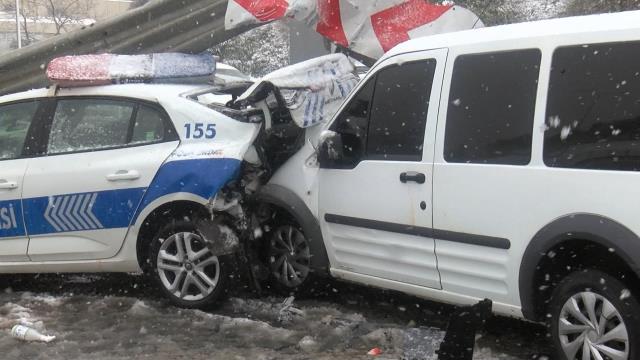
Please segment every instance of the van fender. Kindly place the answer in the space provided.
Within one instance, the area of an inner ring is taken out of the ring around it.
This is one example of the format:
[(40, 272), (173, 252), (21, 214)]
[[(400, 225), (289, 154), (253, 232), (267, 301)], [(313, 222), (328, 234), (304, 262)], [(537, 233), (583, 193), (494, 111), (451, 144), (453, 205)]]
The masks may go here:
[(274, 205), (290, 213), (296, 220), (309, 240), (312, 254), (311, 267), (317, 274), (324, 275), (329, 275), (330, 265), (320, 226), (318, 221), (304, 202), (292, 191), (279, 185), (271, 184), (267, 184), (256, 194), (255, 199), (258, 203), (264, 203)]
[(530, 320), (537, 320), (535, 310), (535, 290), (532, 285), (539, 263), (553, 247), (565, 241), (573, 239), (590, 241), (603, 246), (614, 251), (616, 255), (620, 256), (632, 270), (636, 274), (640, 276), (640, 238), (633, 232), (614, 220), (594, 214), (579, 213), (567, 215), (557, 219), (542, 228), (532, 239), (524, 253), (519, 272), (519, 291), (523, 315)]

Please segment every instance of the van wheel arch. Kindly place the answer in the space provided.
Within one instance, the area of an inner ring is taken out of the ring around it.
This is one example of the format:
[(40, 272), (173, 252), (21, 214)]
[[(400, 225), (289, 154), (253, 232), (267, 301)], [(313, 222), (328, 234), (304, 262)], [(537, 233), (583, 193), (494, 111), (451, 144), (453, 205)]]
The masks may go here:
[(329, 274), (330, 265), (319, 222), (306, 205), (297, 195), (290, 190), (279, 185), (267, 184), (260, 189), (259, 193), (256, 194), (255, 201), (261, 205), (268, 205), (276, 208), (276, 210), (284, 212), (295, 220), (302, 230), (306, 237), (310, 240), (309, 245), (312, 256), (311, 268), (316, 275), (325, 276)]
[[(588, 214), (572, 214), (557, 219), (544, 227), (532, 238), (523, 256), (519, 273), (519, 289), (522, 311), (525, 318), (534, 321), (544, 321), (546, 303), (555, 283), (559, 282), (561, 277), (578, 268), (595, 268), (613, 275), (628, 277), (625, 282), (637, 282), (640, 275), (640, 263), (633, 258), (631, 254), (640, 254), (640, 238), (626, 227), (615, 221), (598, 215)], [(588, 258), (584, 254), (599, 254), (598, 259)], [(566, 266), (561, 261), (570, 260)], [(561, 263), (563, 268), (557, 268)]]

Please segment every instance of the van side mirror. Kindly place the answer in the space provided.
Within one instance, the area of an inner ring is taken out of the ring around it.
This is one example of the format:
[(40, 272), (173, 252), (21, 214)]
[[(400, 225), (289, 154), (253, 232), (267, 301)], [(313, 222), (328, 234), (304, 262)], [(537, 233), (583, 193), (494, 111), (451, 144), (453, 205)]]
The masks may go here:
[(326, 130), (321, 133), (318, 145), (318, 161), (321, 167), (334, 167), (331, 165), (340, 162), (343, 158), (343, 146), (341, 134), (335, 132), (330, 130)]

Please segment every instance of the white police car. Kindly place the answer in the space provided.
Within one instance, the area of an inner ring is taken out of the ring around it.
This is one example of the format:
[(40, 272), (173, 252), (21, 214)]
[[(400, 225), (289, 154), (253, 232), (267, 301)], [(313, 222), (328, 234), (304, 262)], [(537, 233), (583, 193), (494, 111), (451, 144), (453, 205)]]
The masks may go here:
[[(0, 97), (0, 273), (62, 272), (135, 272), (141, 269), (158, 269), (155, 277), (172, 300), (183, 306), (196, 307), (209, 304), (219, 296), (226, 280), (224, 263), (226, 251), (205, 246), (204, 234), (196, 230), (196, 221), (211, 218), (210, 208), (220, 188), (239, 172), (243, 155), (258, 133), (260, 125), (233, 119), (195, 101), (184, 94), (196, 92), (208, 93), (211, 101), (210, 85), (123, 84), (115, 85), (41, 89)], [(221, 99), (231, 98), (234, 90), (216, 95)], [(225, 230), (217, 227), (213, 236), (217, 236)]]

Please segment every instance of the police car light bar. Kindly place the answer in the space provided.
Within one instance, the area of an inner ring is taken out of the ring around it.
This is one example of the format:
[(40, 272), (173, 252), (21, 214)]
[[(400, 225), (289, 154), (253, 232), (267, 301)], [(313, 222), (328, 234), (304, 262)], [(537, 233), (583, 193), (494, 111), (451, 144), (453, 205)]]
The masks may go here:
[(67, 56), (53, 59), (48, 65), (46, 72), (47, 77), (52, 83), (65, 87), (113, 84), (115, 83), (148, 82), (154, 80), (184, 78), (209, 76), (215, 74), (216, 64), (214, 56), (207, 54), (192, 55), (177, 53), (159, 53), (144, 55), (118, 55), (110, 54)]

